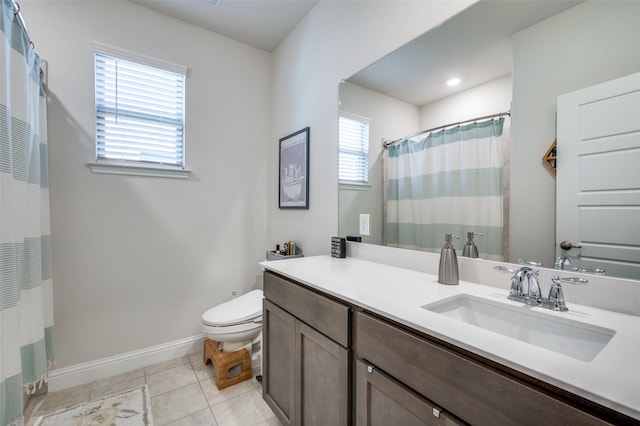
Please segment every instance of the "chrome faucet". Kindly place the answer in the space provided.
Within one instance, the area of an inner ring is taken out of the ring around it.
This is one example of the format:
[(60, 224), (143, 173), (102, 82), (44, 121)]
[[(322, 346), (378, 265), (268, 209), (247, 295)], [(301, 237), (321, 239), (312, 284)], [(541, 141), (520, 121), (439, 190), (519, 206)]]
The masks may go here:
[[(538, 277), (539, 271), (526, 266), (524, 266), (515, 271), (512, 277), (511, 289), (510, 292), (509, 299), (523, 302), (529, 304), (540, 304), (542, 297)], [(527, 288), (526, 293), (524, 290), (524, 282), (526, 278)]]
[[(587, 279), (573, 277), (567, 278), (561, 278), (555, 274), (552, 278), (552, 284), (547, 298), (542, 297), (542, 293), (539, 283), (539, 271), (526, 266), (522, 267), (517, 270), (513, 270), (502, 266), (495, 266), (494, 269), (501, 272), (512, 273), (510, 293), (507, 299), (524, 303), (528, 305), (541, 307), (558, 311), (567, 311), (568, 309), (566, 305), (562, 288), (560, 283), (567, 283), (577, 285), (583, 285), (588, 283)], [(524, 290), (524, 285), (525, 279), (527, 282), (527, 291)]]
[(565, 254), (559, 256), (554, 264), (554, 268), (560, 270), (570, 270), (574, 272), (586, 273), (598, 275), (603, 275), (606, 273), (603, 269), (598, 268), (582, 269), (584, 268), (573, 267), (569, 268), (571, 264), (570, 258)]
[[(495, 266), (494, 269), (501, 272), (512, 274), (510, 292), (508, 297), (510, 300), (519, 301), (528, 304), (540, 304), (542, 300), (538, 277), (539, 271), (526, 266), (520, 267), (517, 271), (503, 266)], [(527, 286), (526, 291), (524, 285), (526, 279)]]
[(554, 268), (557, 269), (562, 270), (567, 269), (566, 267), (571, 265), (571, 262), (568, 256), (564, 255), (560, 255), (554, 264)]

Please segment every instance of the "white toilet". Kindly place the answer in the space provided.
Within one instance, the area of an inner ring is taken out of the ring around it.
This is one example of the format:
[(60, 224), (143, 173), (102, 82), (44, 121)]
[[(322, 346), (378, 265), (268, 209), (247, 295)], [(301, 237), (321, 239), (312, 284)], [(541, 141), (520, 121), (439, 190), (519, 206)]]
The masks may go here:
[[(224, 351), (231, 351), (233, 347), (242, 347), (260, 334), (262, 327), (262, 304), (263, 294), (262, 290), (252, 290), (252, 291), (216, 306), (206, 311), (202, 316), (202, 330), (207, 338), (223, 343), (227, 348), (223, 348)], [(237, 345), (225, 345), (234, 343)], [(237, 344), (243, 342), (241, 346)]]
[[(232, 352), (244, 349), (249, 351), (251, 362), (251, 366), (254, 375), (260, 374), (261, 368), (262, 305), (263, 295), (262, 290), (254, 290), (216, 306), (206, 311), (202, 316), (202, 332), (207, 338), (219, 343), (217, 349), (223, 352)], [(209, 356), (205, 348), (205, 364)]]

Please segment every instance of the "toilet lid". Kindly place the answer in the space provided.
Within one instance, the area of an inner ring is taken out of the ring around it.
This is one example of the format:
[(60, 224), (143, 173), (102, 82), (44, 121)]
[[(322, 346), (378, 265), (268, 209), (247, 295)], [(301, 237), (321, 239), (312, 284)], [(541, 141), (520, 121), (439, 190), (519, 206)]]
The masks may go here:
[(231, 325), (249, 321), (261, 315), (262, 313), (262, 304), (263, 294), (262, 290), (252, 290), (252, 291), (216, 306), (205, 312), (202, 316), (203, 322), (208, 325), (214, 326)]

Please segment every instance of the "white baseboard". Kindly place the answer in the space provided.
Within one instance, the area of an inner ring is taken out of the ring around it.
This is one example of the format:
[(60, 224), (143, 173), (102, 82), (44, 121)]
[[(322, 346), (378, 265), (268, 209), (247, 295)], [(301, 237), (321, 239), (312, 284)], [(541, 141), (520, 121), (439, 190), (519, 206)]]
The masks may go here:
[(204, 335), (198, 335), (187, 338), (114, 356), (59, 369), (51, 370), (48, 375), (48, 388), (49, 392), (60, 390), (102, 379), (136, 369), (141, 368), (160, 362), (166, 361), (203, 350), (202, 342), (206, 339)]

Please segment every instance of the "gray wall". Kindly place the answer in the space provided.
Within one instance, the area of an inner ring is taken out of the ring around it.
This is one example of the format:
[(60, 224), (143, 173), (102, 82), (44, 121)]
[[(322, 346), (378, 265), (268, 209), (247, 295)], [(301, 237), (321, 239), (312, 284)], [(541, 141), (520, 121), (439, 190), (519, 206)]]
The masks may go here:
[[(55, 350), (58, 368), (91, 361), (200, 334), (201, 314), (207, 309), (230, 298), (233, 290), (242, 293), (256, 285), (257, 263), (264, 258), (264, 237), (266, 230), (266, 182), (269, 164), (263, 160), (268, 156), (271, 128), (271, 54), (167, 17), (127, 1), (78, 2), (22, 2), (23, 13), (38, 52), (49, 62), (49, 158), (54, 291)], [(93, 174), (86, 165), (94, 159), (94, 97), (92, 40), (189, 66), (186, 84), (186, 164), (193, 172), (188, 180)]]
[(553, 266), (555, 249), (555, 178), (542, 163), (542, 157), (556, 137), (556, 100), (559, 95), (640, 71), (640, 26), (637, 21), (640, 16), (640, 2), (634, 1), (603, 2), (588, 1), (513, 36), (514, 54), (513, 83), (511, 171), (511, 258), (525, 257), (543, 262), (545, 266)]

